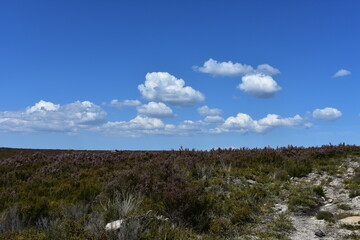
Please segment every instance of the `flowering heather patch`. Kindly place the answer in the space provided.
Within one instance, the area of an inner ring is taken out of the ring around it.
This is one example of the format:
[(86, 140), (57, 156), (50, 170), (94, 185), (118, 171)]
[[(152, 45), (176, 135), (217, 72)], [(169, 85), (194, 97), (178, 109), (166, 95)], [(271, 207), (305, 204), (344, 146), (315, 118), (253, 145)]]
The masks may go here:
[[(80, 239), (114, 239), (104, 230), (104, 226), (90, 228), (87, 223), (115, 221), (112, 214), (103, 210), (102, 203), (112, 201), (118, 192), (141, 194), (141, 202), (125, 216), (130, 220), (126, 224), (136, 224), (136, 236), (141, 239), (154, 239), (154, 235), (173, 236), (173, 239), (184, 239), (194, 236), (213, 239), (221, 236), (234, 237), (245, 233), (247, 229), (261, 221), (260, 217), (264, 210), (263, 206), (270, 203), (281, 191), (280, 186), (292, 177), (303, 177), (319, 166), (340, 164), (342, 157), (360, 154), (360, 147), (342, 144), (336, 146), (330, 145), (308, 148), (291, 146), (279, 148), (247, 149), (214, 149), (207, 151), (199, 151), (184, 149), (168, 151), (81, 151), (59, 150), (33, 150), (0, 148), (0, 232), (0, 236), (15, 239), (31, 234), (41, 239), (49, 239), (50, 230), (38, 227), (40, 222), (56, 222), (58, 231), (72, 231)], [(81, 211), (70, 218), (69, 209), (76, 210), (76, 206), (87, 206)], [(12, 220), (18, 223), (16, 228), (9, 225)], [(281, 235), (278, 231), (274, 236)]]

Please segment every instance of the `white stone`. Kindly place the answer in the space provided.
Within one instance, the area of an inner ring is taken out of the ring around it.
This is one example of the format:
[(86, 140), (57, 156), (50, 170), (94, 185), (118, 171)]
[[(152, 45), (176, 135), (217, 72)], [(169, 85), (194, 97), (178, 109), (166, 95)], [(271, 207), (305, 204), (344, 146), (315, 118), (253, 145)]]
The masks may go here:
[(116, 230), (120, 228), (122, 223), (123, 223), (123, 220), (117, 220), (106, 224), (105, 229), (106, 230)]

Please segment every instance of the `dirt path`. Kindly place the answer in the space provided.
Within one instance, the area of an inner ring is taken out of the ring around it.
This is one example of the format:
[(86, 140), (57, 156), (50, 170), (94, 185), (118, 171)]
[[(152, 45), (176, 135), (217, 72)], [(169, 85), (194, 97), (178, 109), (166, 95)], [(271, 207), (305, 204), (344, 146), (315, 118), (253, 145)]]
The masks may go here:
[[(344, 181), (353, 177), (355, 173), (354, 169), (359, 167), (359, 162), (348, 158), (344, 163), (342, 167), (346, 168), (346, 171), (344, 175), (330, 176), (326, 174), (311, 173), (301, 181), (303, 181), (319, 185), (323, 181), (328, 181), (329, 183), (323, 186), (325, 194), (324, 204), (320, 207), (319, 211), (328, 211), (334, 214), (344, 213), (350, 216), (360, 214), (360, 196), (353, 198), (349, 198), (349, 190), (345, 189)], [(299, 216), (289, 213), (291, 219), (296, 230), (291, 234), (290, 239), (297, 240), (310, 240), (315, 239), (334, 240), (343, 239), (345, 235), (355, 234), (360, 235), (360, 230), (353, 230), (353, 231), (341, 228), (341, 222), (338, 221), (333, 224), (329, 224), (323, 220), (317, 220), (315, 216)], [(338, 207), (342, 204), (351, 206), (351, 210), (343, 210)]]

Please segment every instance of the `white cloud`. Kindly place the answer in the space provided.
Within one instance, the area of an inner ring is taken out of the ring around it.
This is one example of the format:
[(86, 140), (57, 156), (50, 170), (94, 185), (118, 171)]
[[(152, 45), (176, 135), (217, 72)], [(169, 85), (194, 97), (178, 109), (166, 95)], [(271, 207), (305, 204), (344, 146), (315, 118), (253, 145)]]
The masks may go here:
[(273, 67), (268, 64), (264, 64), (258, 65), (256, 69), (249, 65), (238, 63), (233, 63), (232, 61), (224, 62), (219, 62), (215, 60), (210, 58), (208, 61), (204, 62), (203, 67), (195, 66), (192, 68), (197, 71), (214, 75), (225, 76), (236, 76), (250, 74), (260, 73), (268, 75), (275, 75), (280, 73), (281, 72), (277, 69)]
[[(163, 103), (152, 102), (138, 107), (138, 113), (140, 114), (130, 121), (121, 121), (105, 122), (106, 112), (100, 107), (88, 101), (78, 101), (64, 105), (55, 104), (50, 102), (42, 101), (21, 111), (8, 111), (0, 112), (0, 132), (61, 132), (71, 134), (76, 134), (79, 130), (94, 131), (109, 134), (114, 134), (135, 137), (146, 135), (165, 135), (186, 136), (205, 133), (237, 132), (244, 133), (248, 132), (263, 133), (268, 131), (276, 127), (297, 126), (308, 127), (309, 123), (303, 118), (298, 115), (288, 118), (283, 118), (274, 114), (269, 114), (264, 118), (257, 120), (253, 120), (248, 114), (240, 113), (236, 116), (232, 116), (224, 120), (220, 115), (206, 115), (204, 120), (195, 121), (189, 120), (183, 121), (177, 124), (166, 124), (159, 118), (172, 115), (172, 110)], [(217, 127), (212, 129), (210, 124), (217, 124)], [(207, 113), (213, 114), (217, 111), (208, 111)], [(206, 110), (214, 110), (209, 108)]]
[(167, 135), (171, 135), (188, 136), (197, 134), (206, 133), (207, 131), (208, 130), (203, 127), (207, 125), (208, 124), (204, 122), (200, 120), (200, 121), (185, 120), (177, 125), (172, 125), (172, 128), (170, 128), (166, 129), (165, 134)]
[(138, 114), (147, 116), (152, 117), (159, 118), (163, 118), (174, 117), (174, 115), (172, 109), (167, 106), (163, 103), (159, 102), (160, 103), (154, 102), (150, 102), (147, 104), (145, 104), (137, 107)]
[(80, 129), (90, 128), (95, 125), (101, 124), (105, 121), (106, 113), (102, 108), (88, 101), (84, 101), (82, 102), (78, 101), (68, 104), (62, 106), (41, 100), (41, 101), (30, 107), (22, 111), (10, 111), (0, 112), (0, 131), (7, 132), (34, 132), (47, 131), (75, 133)]
[(210, 130), (215, 133), (230, 132), (239, 132), (243, 134), (249, 132), (264, 133), (272, 129), (277, 127), (294, 126), (305, 126), (306, 124), (305, 119), (298, 115), (296, 115), (293, 117), (286, 118), (282, 118), (278, 115), (274, 114), (269, 114), (264, 118), (257, 120), (253, 120), (248, 114), (242, 113), (238, 113), (236, 117), (232, 116), (226, 119), (224, 123), (217, 128)]
[(97, 131), (104, 132), (110, 134), (114, 134), (127, 136), (134, 137), (139, 137), (143, 135), (168, 135), (187, 136), (201, 133), (206, 131), (201, 127), (205, 125), (205, 123), (201, 121), (195, 121), (187, 120), (182, 122), (177, 125), (170, 124), (166, 124), (157, 118), (153, 118), (140, 115), (130, 121), (108, 122), (96, 128)]
[(117, 129), (131, 130), (135, 129), (139, 130), (150, 129), (154, 129), (163, 128), (165, 125), (160, 119), (147, 117), (148, 116), (136, 116), (135, 118), (127, 122), (128, 121), (109, 122), (104, 124), (104, 126), (107, 126), (114, 127), (114, 130)]
[(152, 101), (160, 101), (174, 106), (183, 107), (191, 107), (198, 103), (203, 102), (205, 98), (201, 92), (197, 91), (192, 88), (188, 86), (184, 86), (185, 84), (184, 80), (178, 79), (166, 72), (153, 72), (146, 74), (146, 79), (145, 83), (138, 86), (139, 91), (145, 99)]
[(219, 62), (210, 58), (208, 61), (204, 62), (204, 64), (202, 67), (194, 66), (193, 68), (198, 71), (214, 75), (229, 76), (235, 76), (249, 73), (250, 72), (254, 71), (253, 67), (252, 66), (238, 63), (233, 63), (232, 61), (224, 62)]
[(222, 114), (222, 110), (217, 108), (210, 108), (206, 105), (204, 106), (203, 106), (197, 109), (197, 110), (200, 115), (207, 116), (211, 116), (218, 115)]
[(257, 72), (262, 73), (266, 75), (273, 75), (280, 74), (280, 71), (276, 68), (273, 67), (268, 64), (262, 64), (257, 66)]
[(33, 106), (27, 108), (26, 112), (29, 113), (35, 112), (38, 111), (55, 111), (59, 109), (60, 107), (60, 105), (51, 103), (52, 102), (48, 102), (41, 100)]
[(351, 73), (350, 71), (343, 69), (341, 69), (337, 71), (333, 76), (334, 78), (338, 77), (342, 77), (348, 75), (352, 74)]
[(224, 122), (224, 118), (223, 118), (220, 116), (206, 116), (204, 120), (204, 122), (209, 123), (220, 123)]
[(123, 108), (124, 107), (133, 107), (141, 105), (141, 102), (138, 100), (125, 100), (121, 102), (116, 99), (113, 100), (107, 105), (115, 107), (119, 109)]
[(256, 97), (261, 98), (269, 98), (273, 97), (276, 92), (280, 90), (281, 90), (281, 88), (277, 83), (271, 76), (257, 73), (257, 74), (246, 75), (242, 77), (242, 83), (238, 85), (238, 88)]
[(162, 132), (166, 126), (160, 119), (147, 117), (148, 116), (138, 116), (133, 119), (129, 121), (108, 122), (95, 129), (105, 133), (123, 135), (133, 137), (139, 137), (145, 134), (154, 134), (158, 132)]
[(312, 115), (315, 120), (326, 121), (333, 121), (341, 117), (342, 115), (341, 111), (338, 111), (340, 110), (333, 108), (327, 107), (323, 109), (317, 109), (313, 111)]

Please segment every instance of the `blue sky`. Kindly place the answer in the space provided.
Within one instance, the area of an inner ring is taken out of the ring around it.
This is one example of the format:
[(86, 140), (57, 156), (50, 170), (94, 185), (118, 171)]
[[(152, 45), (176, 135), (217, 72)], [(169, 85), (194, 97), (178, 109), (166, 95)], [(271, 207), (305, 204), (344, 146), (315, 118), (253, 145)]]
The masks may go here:
[(71, 1), (14, 1), (0, 1), (0, 147), (95, 149), (177, 149), (181, 146), (189, 148), (206, 149), (221, 147), (252, 147), (297, 145), (308, 146), (339, 143), (360, 144), (359, 72), (360, 66), (360, 3), (356, 1), (264, 1)]

